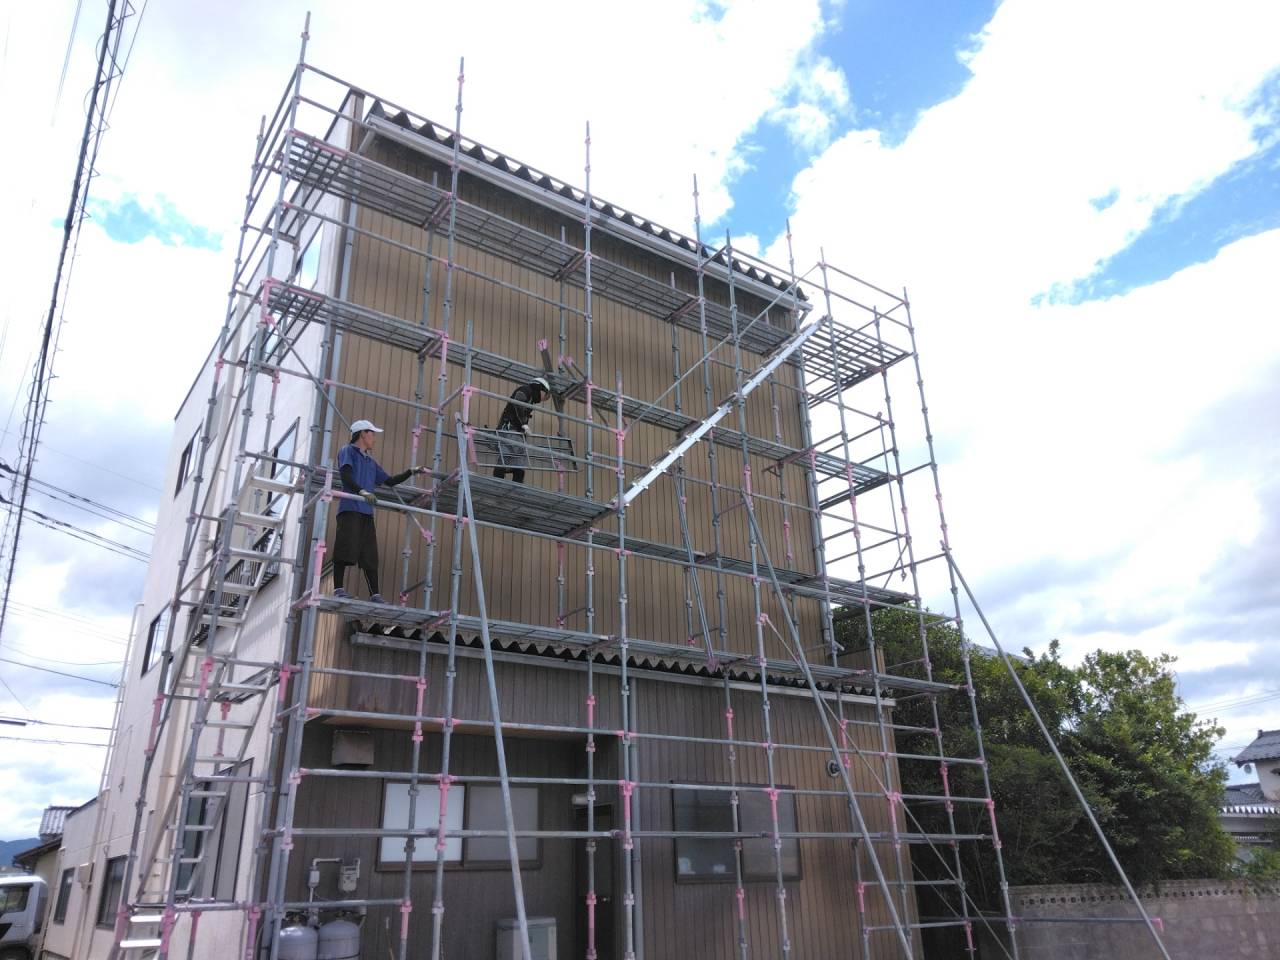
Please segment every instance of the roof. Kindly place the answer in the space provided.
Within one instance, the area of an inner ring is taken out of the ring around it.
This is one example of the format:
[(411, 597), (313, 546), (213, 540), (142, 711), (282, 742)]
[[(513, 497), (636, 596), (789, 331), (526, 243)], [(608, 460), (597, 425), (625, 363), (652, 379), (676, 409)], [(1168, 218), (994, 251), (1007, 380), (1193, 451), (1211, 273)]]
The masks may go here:
[[(460, 149), (461, 153), (503, 174), (518, 178), (577, 204), (584, 203), (584, 192), (531, 166), (464, 137)], [(679, 248), (686, 254), (699, 254), (699, 246), (696, 240), (611, 203), (592, 197), (592, 206), (597, 212), (650, 236)], [(448, 149), (453, 147), (453, 131), (424, 118), (414, 118), (404, 111), (389, 112), (380, 101), (375, 101), (367, 114), (369, 118), (383, 119), (423, 138)], [(737, 272), (781, 291), (787, 290), (791, 283), (735, 256), (733, 266)], [(702, 243), (700, 255), (722, 265), (726, 263), (724, 250), (713, 250)], [(795, 295), (801, 300), (806, 299), (798, 287)]]
[(50, 806), (45, 808), (38, 833), (43, 841), (62, 834), (66, 818), (69, 813), (78, 808), (71, 806)]
[(1259, 730), (1257, 738), (1232, 760), (1237, 764), (1241, 764), (1273, 759), (1280, 759), (1280, 730)]
[(55, 851), (61, 846), (61, 839), (60, 834), (36, 846), (15, 854), (11, 860), (14, 864), (30, 871), (34, 871), (36, 864), (41, 857), (47, 853)]
[(1263, 793), (1259, 782), (1242, 784), (1229, 785), (1225, 788), (1220, 810), (1224, 814), (1248, 814), (1270, 816), (1280, 816), (1280, 805), (1267, 799)]

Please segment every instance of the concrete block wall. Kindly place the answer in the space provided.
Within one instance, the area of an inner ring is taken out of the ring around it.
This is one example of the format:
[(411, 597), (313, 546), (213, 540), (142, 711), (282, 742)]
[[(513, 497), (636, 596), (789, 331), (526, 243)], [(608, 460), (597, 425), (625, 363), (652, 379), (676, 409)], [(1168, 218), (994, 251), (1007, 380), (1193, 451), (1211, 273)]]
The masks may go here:
[[(1140, 892), (1143, 906), (1163, 931), (1163, 942), (1172, 960), (1280, 960), (1280, 883), (1259, 888), (1241, 882), (1176, 881)], [(1014, 914), (1024, 920), (1015, 928), (1021, 960), (1145, 960), (1162, 956), (1123, 888), (1103, 885), (1057, 885), (1010, 888)], [(1112, 921), (1135, 920), (1140, 922), (1055, 922), (1088, 918)]]

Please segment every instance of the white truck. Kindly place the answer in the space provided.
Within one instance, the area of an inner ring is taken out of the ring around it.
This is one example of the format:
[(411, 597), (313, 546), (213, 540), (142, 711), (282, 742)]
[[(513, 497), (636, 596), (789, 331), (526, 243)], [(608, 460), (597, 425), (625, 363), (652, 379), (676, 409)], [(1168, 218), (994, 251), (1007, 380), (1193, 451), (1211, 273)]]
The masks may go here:
[(42, 878), (35, 876), (0, 876), (0, 960), (32, 960), (36, 957), (48, 900), (47, 884)]

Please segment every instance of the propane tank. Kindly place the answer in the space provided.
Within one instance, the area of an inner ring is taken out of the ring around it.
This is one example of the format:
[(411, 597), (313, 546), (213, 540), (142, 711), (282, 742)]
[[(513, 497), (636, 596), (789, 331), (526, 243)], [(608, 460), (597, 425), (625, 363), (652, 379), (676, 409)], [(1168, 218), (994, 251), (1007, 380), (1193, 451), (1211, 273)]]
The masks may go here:
[(318, 946), (318, 935), (316, 930), (306, 923), (305, 917), (291, 914), (280, 931), (278, 956), (280, 960), (317, 960)]
[(318, 937), (318, 960), (358, 960), (360, 953), (360, 927), (345, 916), (340, 916), (325, 923), (320, 927)]

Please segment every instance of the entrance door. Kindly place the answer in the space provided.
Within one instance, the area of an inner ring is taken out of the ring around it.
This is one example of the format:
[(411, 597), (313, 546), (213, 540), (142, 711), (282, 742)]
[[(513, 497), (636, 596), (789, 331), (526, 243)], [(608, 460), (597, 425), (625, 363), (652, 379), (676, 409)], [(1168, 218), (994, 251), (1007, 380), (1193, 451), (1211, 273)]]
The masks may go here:
[[(615, 843), (611, 838), (597, 839), (594, 858), (596, 903), (595, 918), (595, 944), (598, 960), (615, 960), (615, 909), (614, 867)], [(588, 890), (588, 868), (587, 841), (581, 839), (575, 843), (576, 934), (580, 955), (585, 956), (588, 940), (587, 907), (585, 901)], [(596, 805), (594, 816), (594, 831), (607, 831), (613, 829), (613, 814), (611, 805)], [(584, 831), (588, 828), (587, 807), (574, 807), (575, 830)]]

